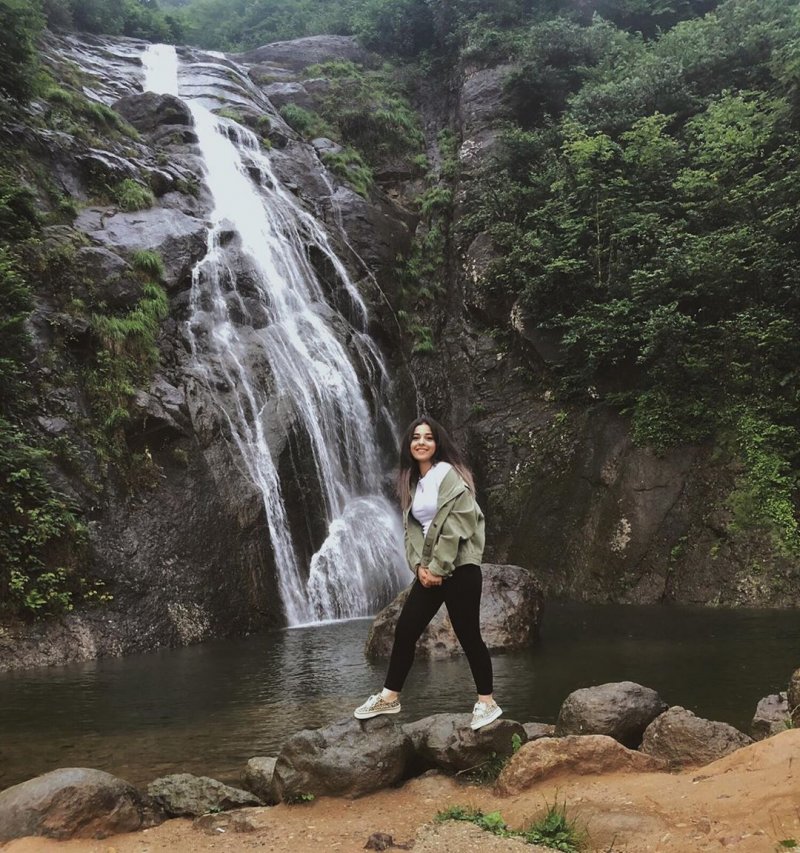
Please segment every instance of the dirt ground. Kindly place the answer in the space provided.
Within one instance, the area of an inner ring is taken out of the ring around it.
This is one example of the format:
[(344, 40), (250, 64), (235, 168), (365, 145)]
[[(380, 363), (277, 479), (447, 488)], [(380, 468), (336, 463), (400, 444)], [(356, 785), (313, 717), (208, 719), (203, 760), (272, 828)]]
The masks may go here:
[(439, 810), (454, 804), (501, 812), (509, 825), (517, 829), (543, 812), (547, 803), (566, 803), (567, 814), (586, 832), (586, 851), (609, 853), (699, 853), (732, 849), (738, 853), (770, 853), (800, 844), (800, 730), (790, 730), (746, 748), (701, 769), (672, 774), (660, 773), (612, 774), (600, 776), (566, 776), (545, 781), (519, 795), (500, 798), (489, 788), (463, 784), (438, 774), (412, 780), (399, 789), (383, 791), (357, 800), (322, 798), (311, 803), (240, 811), (254, 828), (247, 832), (194, 828), (191, 820), (177, 819), (142, 832), (115, 836), (101, 841), (85, 840), (58, 842), (37, 838), (18, 839), (0, 847), (4, 853), (188, 853), (196, 851), (290, 851), (294, 853), (361, 852), (371, 833), (384, 832), (403, 845), (413, 841), (415, 853), (495, 853), (539, 849), (484, 835), (478, 828), (452, 824), (428, 826)]

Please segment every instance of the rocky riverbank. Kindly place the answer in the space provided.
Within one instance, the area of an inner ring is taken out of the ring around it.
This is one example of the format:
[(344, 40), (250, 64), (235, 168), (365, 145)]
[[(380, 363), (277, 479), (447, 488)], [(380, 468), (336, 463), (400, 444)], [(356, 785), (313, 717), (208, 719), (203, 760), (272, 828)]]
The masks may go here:
[[(275, 803), (274, 809), (299, 806), (332, 797), (352, 800), (409, 782), (394, 795), (401, 801), (433, 784), (441, 796), (427, 796), (432, 811), (457, 802), (460, 795), (486, 812), (488, 803), (509, 812), (565, 781), (573, 796), (570, 806), (593, 799), (606, 780), (629, 777), (627, 788), (678, 790), (684, 785), (719, 780), (704, 786), (704, 793), (728, 787), (737, 772), (792, 775), (792, 760), (800, 755), (800, 735), (789, 727), (797, 716), (797, 672), (782, 706), (771, 696), (771, 716), (764, 720), (765, 702), (760, 703), (753, 724), (753, 735), (763, 736), (765, 722), (773, 733), (760, 744), (725, 723), (700, 719), (681, 707), (668, 708), (654, 691), (628, 681), (577, 690), (564, 701), (555, 729), (501, 719), (476, 732), (469, 730), (469, 716), (440, 714), (401, 726), (390, 716), (361, 722), (350, 718), (317, 730), (303, 731), (289, 738), (276, 758), (253, 758), (242, 773), (243, 788), (234, 788), (204, 777), (181, 773), (154, 780), (143, 792), (104, 772), (72, 768), (54, 771), (0, 792), (0, 842), (33, 835), (59, 839), (100, 838), (131, 831), (166, 832), (155, 827), (170, 817), (194, 817), (191, 831), (219, 833), (254, 832), (263, 812), (240, 811), (222, 818), (220, 812)], [(675, 825), (673, 830), (690, 828), (694, 841), (719, 842), (720, 817), (709, 807), (704, 819)], [(726, 844), (764, 837), (763, 817), (751, 815)], [(626, 850), (681, 849), (640, 846), (634, 829), (623, 835)], [(759, 774), (750, 776), (757, 788), (738, 782), (742, 795), (764, 797)], [(644, 820), (632, 809), (631, 827), (641, 826)], [(771, 805), (767, 813), (776, 820), (776, 809)], [(788, 813), (781, 812), (779, 821), (789, 821)], [(692, 767), (692, 773), (668, 774)], [(686, 840), (686, 831), (674, 836)], [(724, 831), (736, 831), (726, 823)]]

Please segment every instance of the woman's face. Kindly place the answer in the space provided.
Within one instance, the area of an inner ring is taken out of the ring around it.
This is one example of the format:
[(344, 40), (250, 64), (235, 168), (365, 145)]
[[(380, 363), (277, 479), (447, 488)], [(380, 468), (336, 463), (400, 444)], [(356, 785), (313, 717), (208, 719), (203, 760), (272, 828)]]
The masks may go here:
[(424, 423), (414, 428), (410, 445), (410, 452), (415, 461), (420, 465), (426, 467), (432, 463), (436, 450), (436, 444), (431, 427)]

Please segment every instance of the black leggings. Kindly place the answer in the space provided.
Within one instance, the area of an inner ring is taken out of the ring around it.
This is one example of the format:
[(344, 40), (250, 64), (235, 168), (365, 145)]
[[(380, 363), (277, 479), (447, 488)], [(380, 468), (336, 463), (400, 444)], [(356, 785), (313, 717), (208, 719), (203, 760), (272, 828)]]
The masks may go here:
[(493, 693), (493, 678), (491, 658), (480, 632), (480, 603), (482, 584), (481, 568), (477, 565), (468, 564), (456, 568), (453, 574), (439, 585), (425, 588), (418, 580), (414, 583), (402, 609), (396, 626), (393, 647), (385, 683), (386, 689), (400, 693), (414, 660), (416, 643), (444, 601), (456, 636), (466, 654), (479, 696)]

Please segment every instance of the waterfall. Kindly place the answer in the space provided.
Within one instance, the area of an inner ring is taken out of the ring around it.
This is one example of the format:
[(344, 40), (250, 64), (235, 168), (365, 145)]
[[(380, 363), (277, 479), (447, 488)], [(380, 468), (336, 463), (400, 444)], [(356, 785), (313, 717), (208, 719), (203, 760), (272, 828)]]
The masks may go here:
[[(387, 373), (374, 345), (365, 332), (367, 311), (358, 291), (320, 224), (281, 186), (255, 134), (234, 121), (213, 114), (201, 98), (184, 98), (193, 117), (206, 183), (213, 200), (206, 254), (193, 271), (187, 335), (195, 373), (227, 424), (235, 455), (262, 496), (283, 605), (290, 626), (369, 615), (385, 604), (406, 578), (397, 513), (381, 492), (384, 467), (378, 455), (375, 417), (386, 411), (381, 396)], [(285, 447), (290, 430), (299, 430), (311, 453), (327, 535), (307, 566), (298, 558), (297, 533), (292, 530), (284, 502), (275, 444)], [(150, 46), (144, 55), (145, 90), (179, 96), (179, 66), (174, 47)], [(333, 269), (347, 304), (340, 312), (328, 300), (309, 257), (310, 248)], [(359, 372), (373, 389), (372, 408), (363, 394)], [(342, 342), (349, 339), (352, 352)]]

